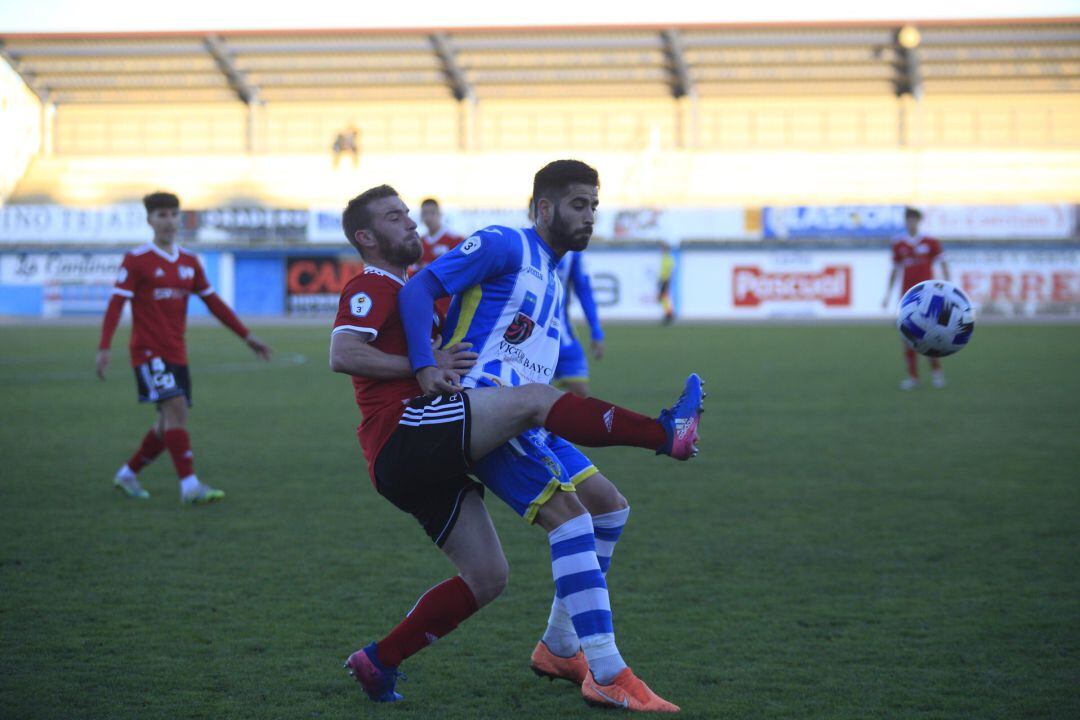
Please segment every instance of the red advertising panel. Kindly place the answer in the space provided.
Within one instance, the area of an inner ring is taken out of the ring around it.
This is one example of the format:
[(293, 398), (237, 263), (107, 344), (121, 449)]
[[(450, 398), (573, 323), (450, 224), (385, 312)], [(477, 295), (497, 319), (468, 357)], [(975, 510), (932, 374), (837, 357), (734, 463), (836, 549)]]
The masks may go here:
[(735, 307), (756, 307), (764, 303), (787, 302), (820, 302), (829, 307), (847, 307), (851, 305), (852, 271), (850, 265), (830, 265), (817, 272), (782, 272), (768, 271), (759, 266), (739, 265), (733, 267), (733, 303)]
[(363, 270), (364, 264), (358, 259), (346, 259), (330, 256), (301, 256), (287, 258), (286, 281), (286, 308), (289, 315), (332, 315), (336, 313), (341, 290), (348, 281)]

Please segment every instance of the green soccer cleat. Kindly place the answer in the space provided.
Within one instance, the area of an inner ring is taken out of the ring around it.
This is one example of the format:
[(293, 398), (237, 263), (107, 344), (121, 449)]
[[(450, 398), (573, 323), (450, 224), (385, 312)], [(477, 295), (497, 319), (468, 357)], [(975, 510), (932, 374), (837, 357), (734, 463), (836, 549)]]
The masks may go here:
[(129, 498), (144, 500), (150, 498), (150, 493), (143, 488), (135, 476), (127, 476), (117, 475), (114, 479), (114, 487), (125, 494)]
[(225, 492), (200, 483), (196, 489), (189, 493), (182, 494), (181, 499), (181, 503), (189, 505), (202, 505), (214, 503), (223, 500), (225, 496)]

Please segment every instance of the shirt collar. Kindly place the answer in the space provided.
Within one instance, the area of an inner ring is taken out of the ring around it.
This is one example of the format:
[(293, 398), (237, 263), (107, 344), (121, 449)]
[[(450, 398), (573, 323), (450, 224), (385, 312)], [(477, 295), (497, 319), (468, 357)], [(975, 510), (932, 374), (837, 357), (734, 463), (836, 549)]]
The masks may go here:
[(535, 227), (525, 228), (525, 232), (535, 239), (538, 245), (545, 253), (550, 264), (554, 266), (558, 264), (558, 262), (555, 257), (555, 253), (547, 243), (543, 239), (535, 229)]
[(174, 250), (173, 254), (167, 253), (154, 242), (150, 242), (149, 245), (150, 250), (159, 256), (171, 262), (175, 262), (179, 259), (180, 253), (180, 249), (178, 245), (174, 244), (173, 248)]
[(377, 267), (369, 265), (364, 268), (364, 274), (374, 274), (381, 275), (396, 281), (399, 285), (404, 285), (405, 280), (394, 274)]

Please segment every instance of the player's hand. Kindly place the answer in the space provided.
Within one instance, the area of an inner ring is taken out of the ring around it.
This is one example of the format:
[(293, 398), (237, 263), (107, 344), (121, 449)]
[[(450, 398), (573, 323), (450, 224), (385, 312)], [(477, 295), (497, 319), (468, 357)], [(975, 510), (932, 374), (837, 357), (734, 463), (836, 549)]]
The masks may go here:
[(591, 344), (591, 347), (593, 358), (598, 361), (602, 359), (604, 355), (605, 347), (603, 341), (597, 341), (593, 340)]
[(476, 363), (479, 354), (471, 351), (472, 343), (460, 342), (442, 349), (434, 348), (433, 350), (438, 368), (446, 370), (453, 370), (460, 376), (464, 376)]
[(103, 382), (105, 379), (105, 371), (110, 362), (111, 352), (109, 349), (99, 349), (96, 356), (96, 374)]
[(249, 334), (245, 339), (245, 343), (252, 349), (259, 358), (265, 361), (269, 361), (272, 354), (272, 349), (253, 334)]
[(427, 366), (417, 371), (416, 378), (424, 395), (431, 396), (463, 391), (463, 389), (459, 382), (459, 375), (456, 371), (432, 366)]

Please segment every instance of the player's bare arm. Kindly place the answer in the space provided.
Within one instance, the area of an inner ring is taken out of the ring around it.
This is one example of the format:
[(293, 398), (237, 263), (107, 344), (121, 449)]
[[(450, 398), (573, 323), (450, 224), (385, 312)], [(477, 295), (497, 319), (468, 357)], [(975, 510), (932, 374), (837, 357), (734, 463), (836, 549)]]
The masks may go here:
[(893, 287), (897, 281), (900, 270), (900, 266), (894, 263), (887, 284), (884, 298), (882, 304), (882, 309), (887, 308), (892, 292)]
[[(413, 373), (407, 356), (389, 354), (371, 346), (372, 335), (366, 333), (340, 332), (332, 335), (330, 353), (330, 367), (334, 372), (376, 379), (393, 379), (411, 377)], [(439, 369), (458, 377), (466, 373), (476, 363), (477, 353), (470, 351), (471, 343), (457, 343), (446, 348), (434, 350)]]
[(265, 361), (270, 361), (272, 354), (272, 348), (253, 334), (249, 334), (244, 338), (244, 342), (252, 349), (256, 356)]
[(96, 364), (96, 373), (100, 380), (105, 381), (105, 371), (109, 364), (111, 356), (111, 351), (108, 349), (97, 350), (95, 366)]

